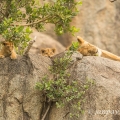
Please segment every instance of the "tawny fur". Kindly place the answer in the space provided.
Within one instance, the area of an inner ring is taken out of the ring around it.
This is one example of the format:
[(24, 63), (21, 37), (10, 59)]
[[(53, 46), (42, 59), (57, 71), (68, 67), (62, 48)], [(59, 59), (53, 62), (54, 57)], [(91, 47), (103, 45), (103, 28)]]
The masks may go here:
[(17, 55), (14, 49), (14, 44), (11, 42), (4, 41), (3, 43), (2, 41), (2, 49), (0, 51), (0, 58), (9, 57), (12, 59), (17, 59)]
[(104, 50), (100, 50), (102, 51), (102, 53), (101, 57), (103, 57), (111, 59), (116, 61), (120, 61), (120, 57), (114, 54)]
[(46, 49), (41, 49), (40, 52), (43, 56), (51, 57), (55, 55), (56, 49), (54, 48), (44, 48)]
[(105, 50), (103, 50), (94, 45), (93, 45), (88, 42), (84, 40), (80, 37), (78, 35), (77, 39), (79, 43), (79, 46), (78, 51), (84, 56), (99, 56), (111, 59), (116, 61), (120, 61), (120, 57), (109, 52)]

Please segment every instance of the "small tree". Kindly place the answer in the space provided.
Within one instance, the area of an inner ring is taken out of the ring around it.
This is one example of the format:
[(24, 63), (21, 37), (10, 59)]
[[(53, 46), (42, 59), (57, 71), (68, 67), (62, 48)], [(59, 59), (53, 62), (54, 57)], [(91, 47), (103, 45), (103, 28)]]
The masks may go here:
[[(79, 81), (75, 78), (74, 79), (71, 75), (70, 71), (68, 69), (73, 65), (72, 58), (73, 53), (79, 48), (79, 43), (74, 41), (68, 51), (66, 51), (62, 57), (57, 57), (54, 59), (53, 60), (53, 64), (49, 69), (50, 72), (53, 77), (54, 78), (50, 79), (49, 75), (46, 75), (40, 80), (41, 81), (36, 83), (36, 88), (41, 91), (42, 94), (44, 98), (44, 105), (43, 110), (41, 116), (41, 120), (45, 120), (46, 117), (49, 113), (50, 107), (51, 109), (52, 104), (54, 104), (59, 108), (67, 106), (70, 106), (70, 108), (73, 111), (69, 110), (69, 111), (65, 116), (69, 114), (69, 119), (71, 118), (77, 120), (80, 118), (81, 113), (84, 113), (83, 105), (86, 99), (86, 94), (90, 88), (94, 83), (93, 80), (86, 78), (85, 82)], [(73, 80), (70, 80), (71, 78), (72, 77), (72, 79)]]
[[(77, 15), (78, 12), (77, 5), (81, 5), (81, 1), (77, 2), (74, 1), (76, 0), (52, 0), (51, 2), (47, 2), (43, 1), (43, 4), (37, 0), (1, 0), (0, 5), (0, 34), (5, 40), (14, 42), (17, 51), (20, 51), (19, 54), (22, 54), (24, 50), (27, 46), (29, 40), (30, 40), (29, 36), (32, 31), (31, 31), (30, 27), (34, 27), (35, 28), (39, 31), (44, 30), (44, 25), (50, 23), (54, 24), (55, 26), (55, 32), (58, 34), (62, 34), (66, 32), (70, 32), (73, 34), (79, 30), (73, 26), (70, 26), (70, 23), (73, 17)], [(20, 50), (17, 49), (21, 48), (20, 49)]]

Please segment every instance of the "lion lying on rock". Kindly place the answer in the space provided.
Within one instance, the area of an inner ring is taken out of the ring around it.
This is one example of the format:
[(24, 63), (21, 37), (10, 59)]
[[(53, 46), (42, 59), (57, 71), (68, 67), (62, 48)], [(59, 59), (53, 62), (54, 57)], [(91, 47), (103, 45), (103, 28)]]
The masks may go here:
[(111, 59), (116, 61), (120, 61), (120, 57), (105, 50), (103, 50), (94, 45), (93, 45), (88, 42), (84, 40), (80, 37), (78, 35), (77, 39), (79, 43), (79, 46), (78, 51), (84, 56), (99, 56)]

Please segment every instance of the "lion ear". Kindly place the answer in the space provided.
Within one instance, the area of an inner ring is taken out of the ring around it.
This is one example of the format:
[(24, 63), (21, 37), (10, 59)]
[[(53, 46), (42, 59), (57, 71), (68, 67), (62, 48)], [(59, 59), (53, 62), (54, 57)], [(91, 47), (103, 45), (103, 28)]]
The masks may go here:
[(7, 42), (5, 41), (1, 42), (1, 44), (5, 46), (6, 44), (7, 46)]
[(54, 48), (52, 48), (53, 53), (57, 52), (56, 51), (56, 49)]
[(81, 37), (77, 36), (77, 39), (80, 44), (84, 43), (85, 42)]
[(41, 53), (45, 53), (45, 49), (41, 49), (40, 51)]

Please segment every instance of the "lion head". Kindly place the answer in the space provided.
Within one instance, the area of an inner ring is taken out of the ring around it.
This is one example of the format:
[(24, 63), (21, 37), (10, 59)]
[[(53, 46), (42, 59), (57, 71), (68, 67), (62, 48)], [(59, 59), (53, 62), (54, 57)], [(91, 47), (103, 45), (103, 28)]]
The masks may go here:
[(77, 39), (80, 45), (78, 49), (79, 52), (84, 56), (97, 56), (98, 52), (99, 52), (97, 47), (85, 41), (80, 37), (78, 35)]
[(54, 48), (44, 48), (46, 49), (41, 49), (40, 53), (44, 56), (46, 56), (51, 57), (55, 55), (56, 49)]
[(4, 45), (4, 49), (8, 54), (12, 54), (10, 53), (12, 52), (14, 48), (14, 44), (11, 42), (3, 41), (5, 42), (2, 42), (3, 47)]

